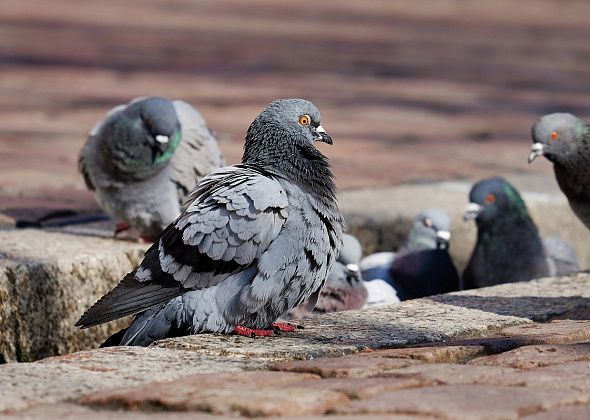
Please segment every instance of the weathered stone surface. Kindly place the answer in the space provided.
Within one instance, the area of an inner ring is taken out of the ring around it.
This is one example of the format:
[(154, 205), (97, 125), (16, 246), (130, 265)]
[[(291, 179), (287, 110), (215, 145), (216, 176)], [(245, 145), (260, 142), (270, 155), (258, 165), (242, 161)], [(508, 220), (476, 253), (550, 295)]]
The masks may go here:
[(514, 387), (503, 387), (488, 385), (445, 385), (390, 392), (385, 392), (378, 396), (368, 399), (355, 402), (337, 409), (337, 412), (349, 414), (384, 413), (421, 414), (439, 416), (443, 418), (468, 419), (476, 418), (481, 419), (515, 419), (522, 415), (550, 409), (562, 405), (588, 402), (589, 397), (581, 393), (574, 393), (567, 391), (553, 390), (549, 391)]
[[(590, 360), (590, 343), (581, 343), (577, 344), (549, 345), (537, 345), (520, 347), (516, 349), (496, 355), (478, 358), (470, 361), (469, 364), (475, 365), (500, 366), (528, 369), (574, 361), (585, 360)], [(587, 327), (590, 327), (590, 323), (586, 323)]]
[[(518, 338), (518, 342), (524, 344), (563, 344), (578, 343), (590, 340), (590, 330), (588, 327), (588, 320), (556, 320), (546, 323), (535, 323), (504, 328), (500, 333), (503, 336)], [(575, 299), (572, 299), (570, 303), (575, 304)]]
[(288, 372), (296, 372), (316, 374), (324, 378), (343, 378), (352, 377), (361, 378), (385, 376), (392, 372), (419, 362), (414, 360), (404, 359), (398, 359), (361, 354), (329, 359), (320, 359), (305, 361), (296, 361), (280, 363), (273, 366), (271, 369)]
[(324, 378), (316, 380), (308, 380), (305, 384), (305, 388), (312, 389), (331, 390), (345, 393), (350, 399), (355, 400), (372, 397), (387, 391), (393, 391), (402, 389), (415, 388), (421, 386), (426, 386), (435, 385), (437, 382), (417, 375), (411, 376), (392, 376), (382, 377), (360, 378), (356, 377), (334, 378)]
[(541, 389), (568, 390), (576, 392), (583, 392), (587, 393), (590, 388), (590, 363), (585, 362), (573, 362), (534, 369), (525, 370), (506, 367), (473, 365), (455, 364), (423, 364), (402, 368), (395, 372), (397, 378), (412, 378), (416, 380), (440, 384), (454, 385), (465, 384), (480, 384), (501, 386), (522, 387)]
[(529, 420), (575, 420), (586, 419), (590, 418), (590, 405), (568, 405), (570, 406), (565, 406), (554, 408), (548, 411), (532, 414), (532, 415), (523, 417), (524, 419)]
[(87, 405), (129, 409), (162, 409), (178, 411), (200, 411), (221, 415), (268, 416), (297, 415), (323, 413), (336, 406), (349, 402), (348, 397), (343, 393), (329, 389), (307, 388), (307, 380), (314, 378), (314, 375), (279, 372), (243, 372), (235, 374), (197, 375), (170, 382), (160, 383), (150, 383), (143, 387), (130, 390), (101, 393), (82, 398), (79, 402)]
[(477, 357), (486, 354), (486, 348), (482, 345), (465, 346), (459, 345), (455, 346), (433, 345), (434, 346), (383, 350), (376, 352), (379, 357), (385, 357), (414, 359), (430, 363), (457, 363)]
[(21, 411), (4, 412), (1, 415), (3, 419), (60, 419), (64, 420), (69, 419), (76, 420), (80, 419), (89, 420), (111, 420), (115, 418), (125, 420), (140, 420), (144, 419), (153, 420), (205, 420), (220, 419), (221, 417), (204, 413), (192, 412), (148, 412), (126, 411), (119, 410), (115, 412), (111, 410), (98, 410), (91, 407), (70, 403), (59, 403), (55, 404), (44, 404), (31, 407)]
[(135, 243), (60, 233), (54, 233), (35, 230), (0, 230), (0, 357), (7, 361), (28, 361), (96, 346), (125, 322), (114, 323), (87, 330), (80, 330), (73, 325), (85, 309), (117, 283), (122, 277), (136, 265), (142, 256), (145, 246)]
[(238, 371), (247, 367), (244, 362), (222, 357), (210, 357), (192, 352), (154, 348), (128, 347), (114, 347), (75, 353), (69, 355), (55, 357), (32, 363), (14, 363), (0, 366), (0, 412), (22, 409), (38, 404), (62, 401), (105, 390), (136, 386), (149, 382), (171, 380), (198, 373)]

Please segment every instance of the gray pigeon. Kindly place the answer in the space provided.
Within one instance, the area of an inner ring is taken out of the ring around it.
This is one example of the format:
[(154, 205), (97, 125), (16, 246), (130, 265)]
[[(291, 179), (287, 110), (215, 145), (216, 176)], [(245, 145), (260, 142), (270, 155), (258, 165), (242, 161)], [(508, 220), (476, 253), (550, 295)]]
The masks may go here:
[(528, 160), (530, 164), (539, 156), (543, 155), (553, 163), (554, 171), (559, 186), (568, 199), (570, 206), (579, 219), (590, 229), (590, 127), (582, 120), (569, 113), (556, 113), (542, 116), (534, 125), (532, 129), (533, 145)]
[(356, 238), (347, 234), (343, 234), (343, 244), (338, 259), (334, 264), (328, 276), (326, 283), (321, 292), (315, 307), (311, 312), (309, 302), (306, 301), (291, 310), (285, 318), (290, 319), (302, 318), (313, 313), (326, 313), (357, 309), (361, 309), (365, 305), (368, 295), (367, 289), (365, 287), (359, 272), (359, 265), (362, 254), (362, 249), (360, 244)]
[(103, 297), (83, 315), (76, 325), (85, 328), (132, 314), (138, 314), (127, 331), (107, 344), (146, 345), (159, 338), (205, 332), (237, 333), (245, 335), (270, 335), (275, 320), (309, 297), (310, 307), (315, 304), (342, 244), (343, 219), (336, 202), (333, 178), (327, 158), (313, 145), (315, 141), (333, 143), (320, 124), (320, 113), (312, 103), (301, 99), (275, 100), (255, 119), (248, 130), (241, 164), (222, 168), (204, 177), (189, 197), (185, 209), (179, 218), (168, 227), (148, 251), (138, 269), (128, 274), (115, 289)]
[[(396, 292), (396, 297), (402, 300), (412, 299), (459, 290), (459, 280), (457, 271), (449, 254), (448, 245), (451, 236), (450, 231), (450, 219), (444, 211), (436, 208), (431, 208), (420, 213), (416, 218), (404, 246), (396, 253), (391, 252), (374, 254), (363, 259), (360, 266), (363, 278), (369, 284), (373, 281), (379, 280), (387, 282)], [(388, 296), (387, 301), (394, 301), (393, 296)], [(384, 290), (381, 286), (378, 290)], [(374, 299), (371, 295), (370, 300)]]
[(172, 222), (180, 215), (182, 203), (203, 176), (224, 164), (215, 138), (200, 113), (187, 103), (158, 97), (135, 98), (130, 104), (114, 107), (105, 118), (93, 128), (79, 156), (79, 168), (89, 189), (95, 192), (97, 201), (103, 210), (116, 219), (118, 231), (131, 228), (147, 240), (153, 240)]
[(551, 238), (545, 243), (541, 240), (536, 226), (530, 217), (526, 206), (517, 190), (503, 178), (494, 177), (479, 181), (473, 187), (469, 196), (470, 202), (464, 215), (465, 220), (475, 220), (478, 228), (477, 242), (469, 262), (463, 274), (463, 281), (466, 289), (484, 287), (502, 283), (526, 281), (536, 278), (557, 275), (565, 275), (578, 270), (577, 260), (571, 247), (556, 238)]

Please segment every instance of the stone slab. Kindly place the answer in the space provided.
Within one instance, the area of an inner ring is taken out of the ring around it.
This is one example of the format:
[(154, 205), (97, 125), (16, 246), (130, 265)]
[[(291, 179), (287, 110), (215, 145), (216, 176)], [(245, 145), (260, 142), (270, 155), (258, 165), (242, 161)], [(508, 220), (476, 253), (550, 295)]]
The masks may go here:
[(465, 419), (516, 419), (524, 414), (538, 412), (565, 405), (588, 402), (589, 397), (583, 394), (557, 390), (534, 390), (516, 387), (503, 387), (487, 385), (446, 385), (389, 392), (385, 392), (378, 396), (369, 399), (357, 401), (339, 408), (337, 412), (341, 413), (361, 415), (366, 413), (409, 414), (418, 414), (438, 416), (442, 418)]
[(121, 321), (87, 330), (75, 329), (74, 324), (85, 309), (111, 288), (141, 260), (145, 247), (136, 243), (70, 234), (32, 230), (0, 230), (0, 361), (29, 361), (49, 356), (95, 347), (113, 332), (127, 322)]

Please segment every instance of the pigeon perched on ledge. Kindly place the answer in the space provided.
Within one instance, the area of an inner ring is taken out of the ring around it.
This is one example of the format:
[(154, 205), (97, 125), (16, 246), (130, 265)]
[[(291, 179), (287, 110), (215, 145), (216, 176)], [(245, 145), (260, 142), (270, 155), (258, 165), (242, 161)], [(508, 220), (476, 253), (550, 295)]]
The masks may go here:
[(320, 113), (312, 103), (301, 99), (275, 100), (255, 119), (248, 130), (241, 164), (222, 168), (204, 177), (189, 197), (181, 216), (168, 227), (148, 251), (139, 268), (127, 275), (116, 288), (103, 297), (83, 315), (76, 325), (85, 328), (132, 314), (138, 314), (126, 332), (118, 335), (107, 344), (134, 345), (148, 345), (155, 340), (166, 337), (204, 332), (212, 332), (269, 335), (274, 322), (292, 308), (308, 298), (310, 306), (314, 306), (342, 245), (343, 219), (336, 202), (334, 181), (327, 158), (313, 145), (315, 141), (333, 143), (320, 124)]
[(479, 181), (472, 188), (469, 196), (470, 202), (467, 207), (464, 220), (475, 220), (478, 230), (477, 241), (469, 262), (463, 274), (464, 288), (469, 289), (489, 286), (497, 284), (524, 281), (554, 275), (565, 275), (578, 270), (578, 266), (574, 251), (570, 246), (555, 238), (550, 239), (545, 243), (541, 240), (536, 226), (529, 215), (528, 210), (518, 191), (503, 178), (494, 177)]
[(590, 229), (590, 127), (582, 120), (569, 113), (556, 113), (542, 116), (534, 125), (532, 129), (533, 144), (528, 159), (530, 164), (539, 156), (544, 156), (553, 163), (554, 171), (559, 186), (568, 199), (570, 206), (578, 218)]
[(128, 104), (113, 108), (102, 121), (93, 128), (79, 156), (79, 168), (89, 189), (94, 192), (101, 208), (118, 221), (117, 232), (131, 228), (137, 234), (148, 240), (156, 239), (166, 227), (180, 215), (181, 205), (203, 176), (224, 164), (215, 138), (198, 111), (188, 104), (179, 100), (173, 101), (159, 97), (135, 98)]
[[(448, 250), (450, 235), (450, 219), (444, 211), (436, 208), (432, 208), (420, 213), (414, 221), (413, 226), (403, 247), (397, 252), (382, 252), (368, 256), (361, 261), (361, 274), (371, 292), (373, 288), (369, 285), (374, 281), (385, 281), (394, 289), (396, 297), (390, 293), (382, 299), (369, 294), (369, 302), (384, 300), (388, 303), (393, 303), (396, 299), (403, 300), (412, 299), (459, 290), (459, 277)], [(381, 284), (377, 290), (384, 292), (389, 292)]]

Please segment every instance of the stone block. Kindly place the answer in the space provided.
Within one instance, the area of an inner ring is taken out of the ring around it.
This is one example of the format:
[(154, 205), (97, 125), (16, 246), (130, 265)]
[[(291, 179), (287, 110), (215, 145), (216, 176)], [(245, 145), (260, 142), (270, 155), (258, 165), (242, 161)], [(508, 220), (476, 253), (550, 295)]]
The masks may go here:
[(5, 361), (30, 361), (45, 357), (98, 346), (108, 335), (125, 325), (125, 320), (86, 330), (81, 330), (73, 326), (85, 309), (116, 284), (128, 272), (132, 270), (142, 257), (145, 246), (129, 242), (36, 230), (0, 230), (0, 357)]
[(588, 402), (589, 397), (582, 393), (576, 393), (568, 391), (531, 389), (515, 387), (504, 387), (488, 385), (445, 385), (389, 392), (385, 392), (372, 398), (358, 401), (338, 408), (337, 413), (361, 415), (372, 413), (403, 414), (413, 414), (437, 416), (442, 418), (465, 419), (516, 419), (523, 415), (547, 410), (564, 405)]

